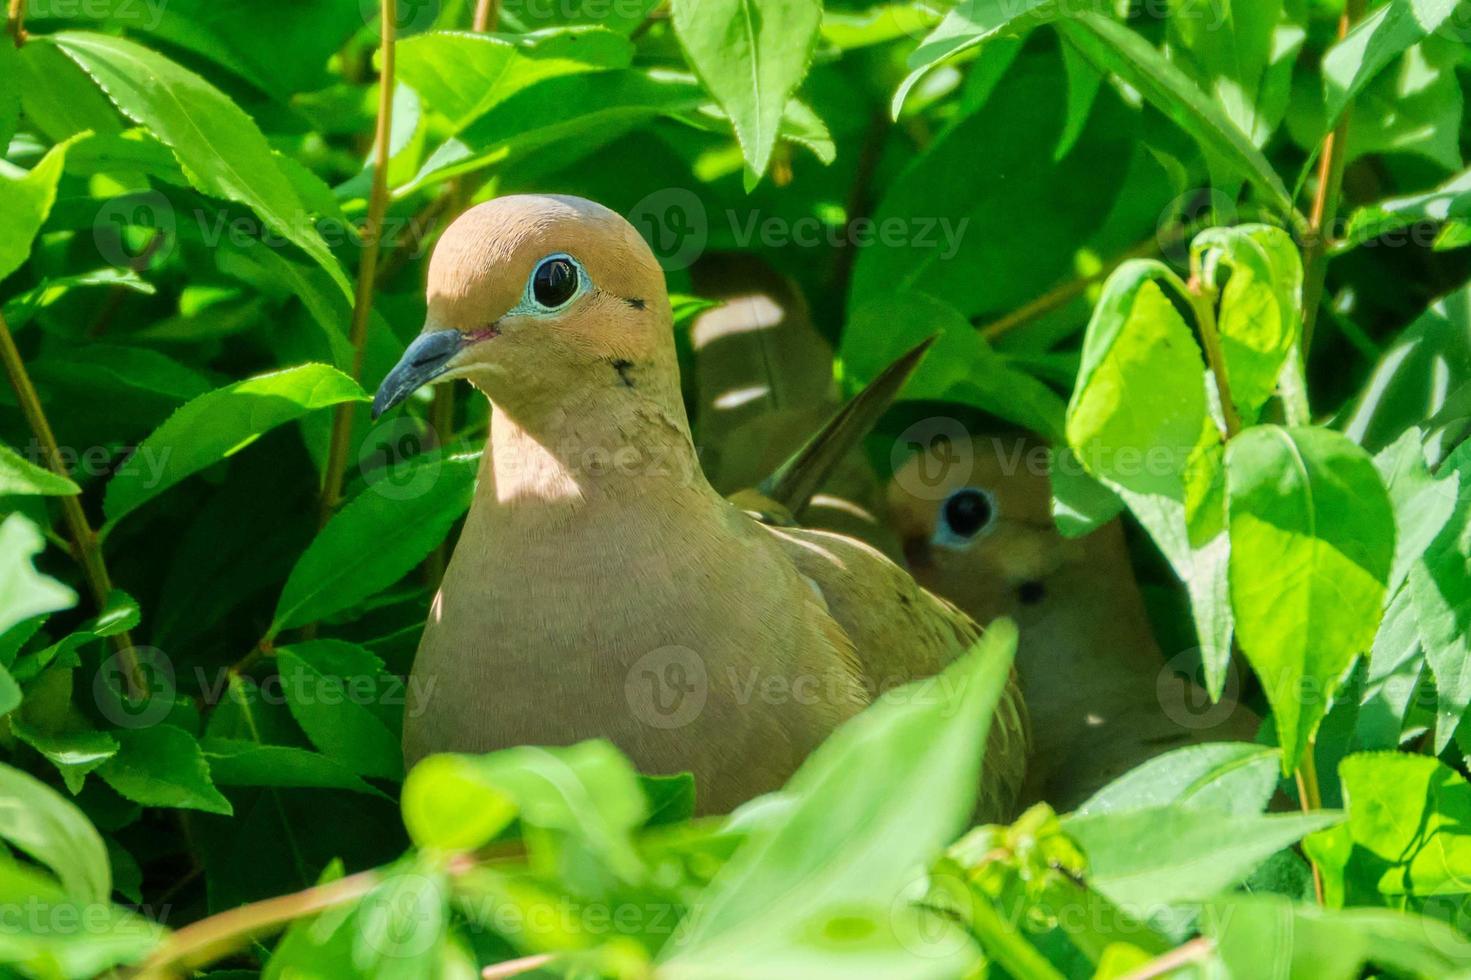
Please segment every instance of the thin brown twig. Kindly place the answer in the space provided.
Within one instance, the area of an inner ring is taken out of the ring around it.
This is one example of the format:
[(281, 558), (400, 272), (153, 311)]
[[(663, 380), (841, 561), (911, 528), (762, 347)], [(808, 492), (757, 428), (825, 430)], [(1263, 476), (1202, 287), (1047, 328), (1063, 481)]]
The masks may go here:
[[(0, 314), (0, 357), (28, 425), (41, 447), (47, 467), (58, 476), (69, 479), (56, 438), (4, 317)], [(99, 611), (105, 608), (112, 589), (111, 579), (104, 559), (100, 540), (87, 518), (77, 495), (63, 495), (59, 500), (74, 552)], [(140, 669), (129, 632), (124, 629), (113, 637), (130, 699), (146, 698), (149, 693), (148, 683)]]
[(1172, 241), (1179, 235), (1177, 229), (1164, 235), (1153, 236), (1138, 243), (1118, 255), (1092, 274), (1070, 280), (1061, 284), (1003, 316), (977, 329), (980, 335), (989, 342), (1016, 328), (1064, 306), (1096, 283), (1105, 279), (1123, 263), (1131, 259), (1157, 254), (1166, 242)]
[[(1305, 368), (1319, 308), (1325, 288), (1329, 253), (1329, 240), (1337, 215), (1347, 154), (1347, 144), (1352, 105), (1352, 100), (1345, 107), (1334, 129), (1324, 137), (1319, 161), (1318, 182), (1309, 216), (1305, 249), (1301, 346), (1302, 359)], [(1346, 0), (1338, 26), (1338, 36), (1341, 40), (1363, 15), (1366, 0)]]
[(12, 38), (14, 45), (18, 48), (24, 44), (27, 36), (24, 26), (26, 7), (26, 0), (9, 0), (7, 14), (7, 29)]
[[(1322, 809), (1321, 792), (1316, 768), (1315, 749), (1315, 740), (1310, 739), (1295, 772), (1295, 776), (1300, 806), (1304, 813), (1310, 813)], [(1317, 862), (1310, 860), (1315, 896), (1319, 905), (1323, 905), (1325, 897), (1323, 877)]]
[(481, 972), (482, 980), (503, 980), (520, 975), (545, 966), (552, 962), (555, 958), (555, 954), (536, 954), (484, 967)]
[(142, 966), (136, 976), (143, 978), (161, 978), (187, 975), (237, 948), (243, 943), (270, 933), (296, 920), (363, 898), (384, 879), (379, 871), (369, 870), (286, 895), (240, 906), (192, 923), (169, 935)]
[(1193, 276), (1188, 285), (1191, 303), (1194, 309), (1209, 368), (1215, 380), (1228, 440), (1239, 433), (1242, 427), (1240, 416), (1231, 391), (1216, 321), (1215, 304), (1215, 291)]
[(1214, 943), (1208, 938), (1198, 937), (1157, 957), (1135, 970), (1121, 976), (1117, 980), (1152, 980), (1189, 964), (1201, 962), (1207, 959), (1215, 949)]
[(478, 33), (484, 33), (494, 31), (498, 27), (499, 7), (499, 0), (477, 0), (477, 2), (472, 21), (472, 30)]
[[(356, 381), (361, 377), (366, 335), (372, 305), (384, 215), (387, 207), (387, 185), (395, 69), (395, 46), (396, 0), (381, 0), (380, 20), (382, 63), (372, 180), (363, 230), (363, 242), (349, 338), (354, 348), (352, 376)], [(335, 410), (321, 498), (319, 525), (325, 525), (340, 502), (356, 403), (340, 404)]]

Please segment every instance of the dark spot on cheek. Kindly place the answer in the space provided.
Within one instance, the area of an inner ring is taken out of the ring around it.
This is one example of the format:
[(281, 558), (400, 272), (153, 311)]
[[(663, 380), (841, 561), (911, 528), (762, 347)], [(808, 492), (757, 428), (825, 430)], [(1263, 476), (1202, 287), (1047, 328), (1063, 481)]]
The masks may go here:
[(1017, 590), (1018, 598), (1023, 605), (1034, 605), (1040, 602), (1045, 598), (1046, 590), (1042, 582), (1033, 580), (1022, 583)]
[(927, 569), (934, 563), (928, 539), (914, 537), (905, 539), (903, 543), (903, 552), (907, 565), (912, 569)]
[(634, 366), (632, 362), (625, 359), (619, 359), (611, 362), (614, 369), (617, 373), (622, 384), (627, 388), (632, 389), (636, 387), (632, 374), (632, 371)]
[(644, 298), (625, 298), (625, 302), (633, 309), (641, 311), (645, 309), (646, 305)]

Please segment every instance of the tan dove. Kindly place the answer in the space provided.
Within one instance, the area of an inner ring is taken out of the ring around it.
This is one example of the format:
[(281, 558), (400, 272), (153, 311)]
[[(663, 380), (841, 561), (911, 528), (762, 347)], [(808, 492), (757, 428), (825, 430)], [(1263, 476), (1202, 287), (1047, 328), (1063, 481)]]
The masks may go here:
[[(492, 402), (491, 432), (471, 510), (425, 624), (405, 718), (404, 749), (408, 763), (435, 751), (487, 751), (519, 744), (565, 744), (592, 737), (609, 737), (647, 773), (694, 772), (702, 812), (720, 812), (780, 785), (833, 728), (860, 710), (874, 691), (939, 670), (977, 636), (976, 624), (868, 546), (832, 533), (764, 526), (717, 494), (699, 469), (683, 404), (664, 277), (647, 245), (624, 219), (595, 203), (571, 197), (511, 196), (478, 205), (453, 222), (429, 262), (427, 325), (378, 389), (373, 411), (380, 414), (426, 383), (466, 378)], [(1003, 819), (1021, 787), (1026, 749), (1025, 711), (1013, 686), (998, 707), (983, 766), (980, 816)]]
[(1207, 741), (1252, 741), (1258, 726), (1256, 715), (1230, 698), (1212, 706), (1202, 689), (1169, 670), (1153, 633), (1117, 519), (1079, 539), (1063, 538), (1051, 515), (1050, 455), (1043, 444), (1014, 432), (1006, 434), (975, 434), (963, 448), (936, 439), (897, 471), (888, 489), (889, 517), (902, 540), (908, 568), (923, 585), (948, 599), (982, 623), (1000, 616), (1012, 616), (1021, 628), (1017, 664), (1034, 731), (1034, 754), (1029, 764), (1027, 800), (1042, 798), (1060, 809), (1072, 809), (1107, 782), (1159, 753), (1186, 744)]

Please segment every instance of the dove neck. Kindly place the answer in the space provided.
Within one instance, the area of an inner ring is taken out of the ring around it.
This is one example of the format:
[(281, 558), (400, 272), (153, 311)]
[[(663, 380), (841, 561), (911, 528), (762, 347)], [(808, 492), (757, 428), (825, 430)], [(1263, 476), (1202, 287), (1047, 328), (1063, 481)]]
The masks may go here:
[(699, 468), (682, 400), (650, 398), (646, 392), (602, 390), (542, 411), (514, 411), (493, 402), (489, 439), (478, 496), (487, 505), (513, 510), (539, 502), (575, 508), (601, 501), (651, 502), (675, 497), (713, 493)]

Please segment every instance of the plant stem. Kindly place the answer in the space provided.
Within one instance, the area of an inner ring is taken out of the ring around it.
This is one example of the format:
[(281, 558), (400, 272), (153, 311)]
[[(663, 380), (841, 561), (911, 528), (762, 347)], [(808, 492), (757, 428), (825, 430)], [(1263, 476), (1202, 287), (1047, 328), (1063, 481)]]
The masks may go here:
[(244, 942), (271, 932), (295, 920), (361, 899), (383, 880), (379, 871), (369, 870), (290, 894), (237, 907), (190, 924), (169, 935), (139, 970), (138, 978), (162, 978), (188, 974), (221, 957)]
[(1095, 273), (1070, 280), (1061, 284), (1003, 316), (977, 329), (980, 335), (989, 342), (1014, 329), (1066, 305), (1092, 285), (1108, 277), (1125, 261), (1154, 254), (1160, 250), (1163, 242), (1170, 242), (1180, 231), (1175, 228), (1168, 236), (1153, 236), (1136, 244), (1107, 263)]
[(1198, 937), (1154, 959), (1135, 970), (1121, 976), (1117, 980), (1151, 980), (1165, 975), (1179, 968), (1190, 964), (1204, 961), (1214, 950), (1214, 943), (1208, 938)]
[[(1305, 367), (1319, 308), (1325, 288), (1330, 237), (1336, 219), (1347, 155), (1347, 142), (1352, 106), (1351, 100), (1345, 107), (1334, 129), (1324, 137), (1319, 161), (1318, 182), (1308, 221), (1306, 249), (1304, 257), (1303, 316), (1301, 347)], [(1346, 0), (1338, 26), (1337, 38), (1342, 39), (1363, 15), (1366, 0)]]
[[(1296, 769), (1295, 776), (1300, 805), (1304, 813), (1311, 813), (1322, 808), (1321, 794), (1315, 759), (1315, 740), (1310, 739)], [(1321, 871), (1315, 861), (1309, 861), (1312, 871), (1315, 895), (1318, 904), (1322, 905), (1324, 901), (1324, 886)]]
[(482, 980), (504, 980), (544, 967), (554, 960), (554, 954), (537, 954), (512, 960), (506, 961), (483, 968), (481, 974)]
[[(395, 73), (395, 46), (396, 0), (381, 0), (380, 19), (382, 61), (372, 180), (362, 235), (363, 241), (350, 332), (354, 355), (351, 375), (357, 381), (361, 376), (367, 326), (370, 317), (380, 249), (383, 220), (387, 204), (387, 183)], [(340, 501), (356, 407), (355, 403), (342, 403), (335, 409), (322, 495), (319, 525), (325, 525)]]
[(1234, 437), (1241, 429), (1241, 421), (1231, 393), (1214, 310), (1214, 291), (1199, 280), (1193, 277), (1188, 285), (1190, 301), (1195, 312), (1203, 346), (1206, 352), (1209, 366), (1216, 383), (1226, 430), (1227, 439)]
[(472, 30), (478, 33), (494, 31), (498, 25), (499, 4), (498, 0), (477, 0), (472, 22)]
[(16, 47), (22, 47), (27, 37), (24, 27), (24, 22), (26, 10), (26, 0), (9, 0), (7, 15), (7, 28)]
[[(41, 446), (47, 467), (58, 476), (69, 479), (70, 475), (62, 461), (60, 449), (35, 389), (4, 317), (0, 313), (0, 357), (29, 427)], [(77, 495), (63, 495), (59, 499), (75, 556), (81, 566), (97, 608), (104, 609), (112, 589), (111, 579), (105, 563), (99, 538), (87, 519)], [(129, 633), (123, 630), (113, 636), (130, 698), (146, 698), (149, 693), (147, 681), (140, 670)], [(17, 5), (12, 3), (12, 16)]]

